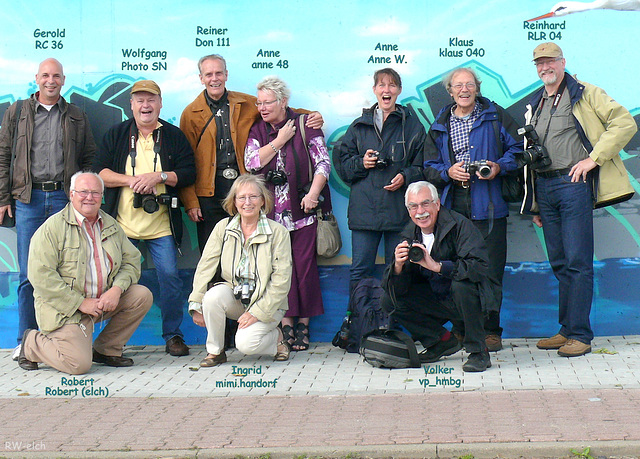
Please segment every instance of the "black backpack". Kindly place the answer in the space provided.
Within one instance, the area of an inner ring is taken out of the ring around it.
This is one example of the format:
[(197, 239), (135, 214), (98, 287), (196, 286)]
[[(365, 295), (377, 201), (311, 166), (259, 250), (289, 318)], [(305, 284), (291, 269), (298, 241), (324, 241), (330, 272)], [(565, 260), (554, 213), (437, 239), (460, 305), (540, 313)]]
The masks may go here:
[(380, 329), (372, 331), (363, 336), (360, 351), (365, 361), (375, 367), (392, 369), (399, 368), (419, 368), (421, 365), (415, 344), (412, 338), (408, 335), (400, 331)]
[(354, 353), (358, 353), (360, 348), (362, 337), (366, 334), (377, 329), (389, 327), (389, 318), (382, 308), (380, 302), (382, 296), (384, 292), (378, 279), (372, 278), (364, 278), (357, 283), (352, 292), (349, 308), (351, 312), (349, 334), (346, 348), (347, 352)]

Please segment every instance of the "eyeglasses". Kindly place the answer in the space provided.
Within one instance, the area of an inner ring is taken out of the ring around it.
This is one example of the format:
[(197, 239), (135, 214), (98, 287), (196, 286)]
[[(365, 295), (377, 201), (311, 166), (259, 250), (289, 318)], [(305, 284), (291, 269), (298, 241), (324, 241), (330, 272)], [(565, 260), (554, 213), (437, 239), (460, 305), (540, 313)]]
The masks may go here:
[(263, 106), (267, 107), (270, 106), (275, 103), (279, 101), (276, 98), (276, 100), (260, 102), (256, 102), (255, 105), (255, 106), (259, 108)]
[(419, 207), (426, 208), (435, 202), (434, 200), (426, 200), (419, 203), (411, 203), (407, 204), (408, 211), (415, 212)]
[(562, 57), (557, 57), (559, 58), (554, 58), (541, 60), (539, 59), (534, 62), (534, 64), (536, 67), (540, 67), (546, 64), (550, 64), (561, 60), (564, 58)]
[(102, 192), (86, 190), (72, 190), (73, 192), (78, 194), (81, 198), (85, 198), (89, 196), (90, 194), (93, 198), (97, 199), (101, 197), (102, 196)]
[(244, 196), (237, 196), (235, 197), (236, 201), (241, 202), (248, 202), (246, 201), (254, 202), (258, 200), (258, 199), (262, 197), (261, 195), (248, 195)]
[(460, 83), (450, 86), (457, 91), (463, 90), (461, 89), (464, 87), (465, 87), (470, 90), (472, 90), (476, 88), (476, 84), (474, 83)]

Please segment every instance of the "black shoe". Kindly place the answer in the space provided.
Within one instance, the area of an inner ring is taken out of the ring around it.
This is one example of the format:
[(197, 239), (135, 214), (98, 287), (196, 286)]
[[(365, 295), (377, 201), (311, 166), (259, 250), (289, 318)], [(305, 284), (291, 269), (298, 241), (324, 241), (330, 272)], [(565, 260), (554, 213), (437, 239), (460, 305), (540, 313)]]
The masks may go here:
[(491, 367), (491, 362), (489, 354), (487, 350), (481, 352), (471, 353), (467, 361), (462, 368), (464, 372), (482, 372)]
[(120, 356), (108, 356), (97, 352), (94, 348), (93, 353), (93, 357), (92, 359), (94, 363), (100, 363), (108, 366), (115, 367), (128, 367), (133, 365), (134, 363), (131, 358), (127, 358)]
[(438, 361), (442, 357), (451, 355), (459, 351), (462, 346), (456, 337), (451, 333), (449, 339), (445, 341), (440, 341), (427, 349), (419, 353), (419, 359), (421, 363), (432, 363)]
[(173, 356), (184, 356), (189, 355), (189, 348), (184, 342), (183, 338), (177, 335), (169, 339), (166, 343), (165, 352)]
[(19, 367), (25, 370), (29, 371), (38, 369), (38, 363), (28, 360), (25, 356), (25, 347), (24, 343), (29, 332), (34, 331), (33, 329), (26, 329), (23, 335), (22, 339), (20, 352), (18, 358), (18, 363)]

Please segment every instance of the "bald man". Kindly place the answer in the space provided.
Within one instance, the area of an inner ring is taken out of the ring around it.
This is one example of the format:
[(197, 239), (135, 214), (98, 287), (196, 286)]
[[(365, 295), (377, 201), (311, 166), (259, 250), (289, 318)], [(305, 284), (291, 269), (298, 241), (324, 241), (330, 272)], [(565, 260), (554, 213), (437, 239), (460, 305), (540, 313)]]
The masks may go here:
[[(34, 233), (48, 217), (63, 209), (68, 202), (70, 180), (75, 172), (90, 168), (96, 148), (87, 116), (80, 108), (67, 102), (60, 94), (65, 81), (62, 63), (50, 57), (40, 63), (35, 79), (39, 90), (25, 101), (18, 101), (9, 107), (4, 114), (0, 131), (0, 224), (7, 216), (14, 217), (11, 201), (15, 199), (15, 219), (17, 238), (18, 263), (20, 268), (18, 294), (19, 323), (18, 344), (13, 355), (14, 361), (18, 358), (23, 334), (26, 329), (37, 329), (34, 308), (33, 289), (27, 278), (27, 265), (30, 241)], [(9, 175), (12, 154), (14, 158), (12, 179)]]

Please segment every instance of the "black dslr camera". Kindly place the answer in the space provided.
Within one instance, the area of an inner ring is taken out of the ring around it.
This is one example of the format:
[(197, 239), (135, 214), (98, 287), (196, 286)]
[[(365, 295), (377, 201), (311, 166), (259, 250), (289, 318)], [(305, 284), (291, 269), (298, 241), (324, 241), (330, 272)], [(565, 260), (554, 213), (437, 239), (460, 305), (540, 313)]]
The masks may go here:
[(416, 263), (421, 261), (424, 257), (424, 253), (422, 248), (415, 244), (420, 244), (420, 242), (418, 241), (413, 241), (409, 243), (409, 251), (408, 256), (410, 261)]
[(371, 153), (371, 155), (376, 157), (376, 159), (375, 168), (379, 170), (383, 170), (390, 165), (390, 161), (387, 159), (380, 159), (380, 153), (377, 151), (375, 151)]
[(287, 176), (285, 172), (280, 170), (269, 170), (266, 175), (265, 180), (271, 183), (276, 186), (284, 185), (287, 181)]
[(525, 165), (529, 165), (534, 170), (542, 169), (551, 165), (551, 159), (546, 148), (539, 143), (539, 137), (533, 125), (529, 124), (518, 129), (518, 134), (523, 135), (527, 140), (528, 146), (526, 150), (516, 153), (516, 162), (518, 167), (522, 167)]
[(169, 194), (165, 193), (159, 195), (149, 194), (144, 194), (133, 192), (133, 208), (141, 208), (146, 212), (150, 214), (154, 213), (159, 210), (160, 204), (166, 205), (171, 208), (178, 208), (178, 198), (170, 196)]
[(478, 172), (480, 176), (486, 178), (491, 174), (491, 166), (488, 165), (486, 159), (470, 162), (467, 166), (467, 171), (470, 175), (474, 176)]

